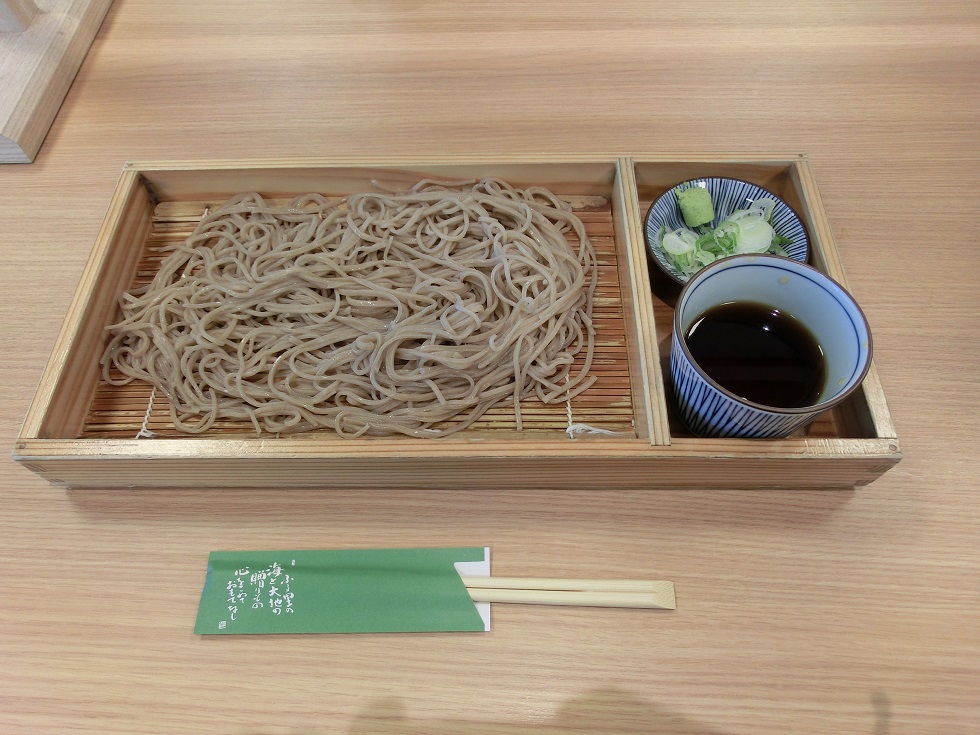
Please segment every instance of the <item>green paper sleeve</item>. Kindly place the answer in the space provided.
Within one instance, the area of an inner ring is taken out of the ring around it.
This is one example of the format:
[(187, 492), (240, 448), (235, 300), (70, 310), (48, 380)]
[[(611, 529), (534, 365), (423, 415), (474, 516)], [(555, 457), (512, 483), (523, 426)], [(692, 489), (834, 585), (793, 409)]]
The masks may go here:
[(484, 547), (461, 547), (457, 548), (269, 551), (214, 551), (210, 555), (195, 628), (196, 634), (351, 633), (466, 631), (485, 631), (486, 625), (456, 572), (455, 562), (486, 562), (489, 573), (489, 549)]

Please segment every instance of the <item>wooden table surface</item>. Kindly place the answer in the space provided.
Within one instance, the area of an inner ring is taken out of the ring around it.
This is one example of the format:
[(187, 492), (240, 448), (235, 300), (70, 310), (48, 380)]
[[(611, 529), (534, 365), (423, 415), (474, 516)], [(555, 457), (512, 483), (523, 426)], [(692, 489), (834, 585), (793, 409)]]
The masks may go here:
[[(970, 1), (608, 2), (246, 2), (116, 0), (34, 164), (0, 166), (2, 445), (11, 449), (125, 161), (133, 160), (472, 155), (769, 152), (808, 152), (852, 289), (873, 326), (878, 369), (906, 457), (878, 481), (853, 491), (565, 490), (342, 491), (321, 489), (67, 490), (49, 485), (8, 458), (0, 466), (0, 733), (633, 733), (731, 735), (774, 733), (971, 733), (980, 731), (980, 465), (977, 435), (980, 179), (980, 4)], [(676, 612), (498, 605), (491, 634), (223, 637), (205, 639), (191, 633), (209, 550), (223, 549), (491, 545), (496, 575), (662, 578), (677, 583)]]

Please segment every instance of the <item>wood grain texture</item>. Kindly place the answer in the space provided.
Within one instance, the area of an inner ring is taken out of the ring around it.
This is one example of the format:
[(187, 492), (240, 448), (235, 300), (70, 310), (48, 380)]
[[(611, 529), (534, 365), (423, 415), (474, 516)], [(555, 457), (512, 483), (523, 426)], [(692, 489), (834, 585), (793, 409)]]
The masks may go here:
[[(874, 334), (878, 373), (906, 458), (870, 486), (852, 491), (728, 491), (712, 484), (678, 491), (527, 489), (515, 478), (485, 489), (335, 489), (326, 475), (321, 487), (285, 491), (278, 487), (64, 492), (9, 461), (3, 463), (0, 560), (8, 576), (0, 604), (0, 730), (15, 735), (65, 733), (554, 733), (967, 735), (980, 729), (980, 564), (976, 401), (980, 260), (963, 256), (974, 246), (980, 184), (980, 124), (975, 94), (980, 71), (980, 6), (960, 0), (754, 3), (731, 0), (667, 6), (650, 2), (461, 4), (448, 2), (281, 3), (129, 0), (114, 3), (33, 165), (0, 167), (0, 231), (2, 238), (0, 440), (12, 447), (126, 161), (304, 157), (431, 161), (437, 156), (594, 152), (601, 157), (643, 150), (695, 157), (725, 151), (808, 152), (851, 289), (866, 312)], [(191, 634), (208, 552), (213, 549), (355, 548), (489, 544), (496, 576), (669, 578), (677, 585), (675, 612), (497, 605), (488, 635), (306, 636), (204, 640)]]
[(14, 0), (0, 12), (0, 30), (18, 31), (0, 34), (0, 164), (32, 162), (47, 133), (109, 7), (111, 0), (40, 0), (36, 3)]
[(32, 0), (0, 0), (0, 33), (19, 33), (27, 29), (38, 15), (39, 10)]

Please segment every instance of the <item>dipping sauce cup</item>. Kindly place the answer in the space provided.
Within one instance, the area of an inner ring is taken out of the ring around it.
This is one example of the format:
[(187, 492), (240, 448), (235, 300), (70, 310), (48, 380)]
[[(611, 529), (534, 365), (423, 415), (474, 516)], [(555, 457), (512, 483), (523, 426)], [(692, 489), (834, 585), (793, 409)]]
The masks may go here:
[[(742, 255), (716, 261), (693, 276), (681, 291), (675, 308), (671, 352), (671, 374), (677, 409), (684, 424), (696, 435), (704, 437), (784, 438), (847, 398), (861, 384), (871, 364), (872, 342), (869, 326), (859, 306), (839, 284), (810, 266), (774, 255)], [(802, 348), (796, 352), (793, 342), (770, 349), (768, 339), (788, 326), (788, 336), (802, 338)], [(739, 323), (746, 314), (770, 313), (774, 323)], [(787, 387), (798, 388), (801, 375), (812, 380), (809, 389), (799, 389), (796, 399), (787, 396)]]

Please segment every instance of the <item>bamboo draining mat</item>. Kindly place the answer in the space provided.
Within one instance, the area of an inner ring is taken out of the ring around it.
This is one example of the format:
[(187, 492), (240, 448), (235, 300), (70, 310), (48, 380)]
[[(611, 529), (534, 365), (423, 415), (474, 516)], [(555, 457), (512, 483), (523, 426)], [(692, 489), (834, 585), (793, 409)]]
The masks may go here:
[[(573, 423), (622, 434), (627, 438), (635, 437), (626, 334), (612, 214), (609, 203), (590, 203), (574, 210), (583, 222), (595, 249), (598, 262), (598, 283), (595, 295), (593, 317), (596, 330), (596, 343), (592, 371), (597, 379), (594, 385), (570, 402)], [(176, 430), (171, 422), (167, 398), (156, 391), (151, 405), (151, 385), (139, 381), (115, 387), (100, 380), (80, 438), (134, 438), (144, 427), (158, 437), (191, 436)], [(207, 202), (165, 202), (157, 206), (148, 238), (131, 289), (143, 285), (152, 279), (168, 249), (189, 236), (207, 207), (216, 208), (222, 201)], [(531, 398), (520, 403), (524, 432), (533, 436), (564, 434), (569, 425), (567, 402), (546, 404)], [(515, 414), (510, 402), (492, 408), (463, 434), (515, 432)], [(201, 436), (211, 437), (224, 434), (255, 434), (250, 422), (220, 422)], [(573, 233), (569, 239), (573, 249), (578, 245)], [(331, 430), (321, 430), (315, 433), (336, 436)], [(581, 365), (581, 358), (577, 358), (575, 366)]]

